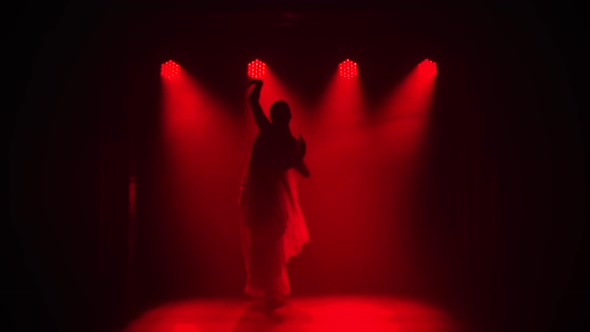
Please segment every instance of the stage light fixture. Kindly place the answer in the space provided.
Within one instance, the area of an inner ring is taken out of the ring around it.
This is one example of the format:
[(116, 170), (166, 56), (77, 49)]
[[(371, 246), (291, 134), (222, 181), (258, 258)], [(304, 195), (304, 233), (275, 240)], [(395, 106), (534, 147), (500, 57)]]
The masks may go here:
[(346, 78), (346, 79), (350, 79), (358, 75), (358, 67), (357, 63), (354, 62), (349, 59), (346, 59), (346, 60), (340, 63), (339, 66), (339, 72), (340, 76)]
[(161, 67), (161, 76), (167, 79), (170, 79), (178, 75), (180, 67), (178, 64), (171, 60), (168, 60), (168, 61), (162, 64)]
[(418, 66), (419, 71), (420, 75), (427, 78), (431, 78), (435, 76), (437, 74), (437, 70), (436, 63), (428, 59), (424, 59)]
[(248, 77), (252, 79), (261, 79), (264, 75), (266, 71), (266, 64), (258, 59), (254, 59), (256, 60), (250, 62), (248, 65)]

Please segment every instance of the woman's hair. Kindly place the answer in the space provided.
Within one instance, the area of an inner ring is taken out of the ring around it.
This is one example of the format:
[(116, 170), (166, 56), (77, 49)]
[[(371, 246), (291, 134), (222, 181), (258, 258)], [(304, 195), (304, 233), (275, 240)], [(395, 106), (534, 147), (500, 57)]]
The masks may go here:
[(289, 105), (283, 100), (278, 100), (271, 105), (270, 110), (270, 118), (273, 123), (281, 123), (283, 124), (288, 123), (291, 118), (291, 113)]

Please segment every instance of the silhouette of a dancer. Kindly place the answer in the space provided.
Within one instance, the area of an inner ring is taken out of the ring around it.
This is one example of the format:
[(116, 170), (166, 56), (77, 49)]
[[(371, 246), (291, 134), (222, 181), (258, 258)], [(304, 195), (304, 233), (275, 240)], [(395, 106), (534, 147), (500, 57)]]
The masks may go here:
[(309, 178), (310, 174), (304, 160), (307, 145), (301, 136), (297, 139), (291, 134), (289, 125), (291, 114), (289, 105), (283, 100), (275, 101), (270, 108), (270, 121), (265, 115), (260, 105), (259, 100), (263, 82), (259, 80), (252, 80), (249, 85), (255, 85), (250, 93), (249, 100), (258, 129), (258, 133), (252, 147), (249, 161), (243, 178), (239, 202), (242, 214), (242, 239), (247, 275), (245, 294), (263, 298), (267, 308), (276, 308), (284, 303), (284, 297), (290, 293), (290, 286), (286, 268), (289, 258), (299, 253), (302, 247), (309, 239), (304, 219), (298, 202), (295, 173)]

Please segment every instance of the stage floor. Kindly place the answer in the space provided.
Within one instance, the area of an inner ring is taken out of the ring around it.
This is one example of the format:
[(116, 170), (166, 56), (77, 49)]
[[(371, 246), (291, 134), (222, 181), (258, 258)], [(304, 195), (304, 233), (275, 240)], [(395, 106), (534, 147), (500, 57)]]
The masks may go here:
[(286, 305), (278, 309), (271, 315), (263, 313), (254, 302), (246, 299), (199, 299), (169, 303), (148, 311), (138, 317), (125, 328), (122, 332), (207, 332), (212, 331), (252, 332), (315, 331), (379, 331), (402, 332), (460, 332), (468, 331), (465, 326), (443, 311), (421, 302), (390, 297), (352, 296), (324, 296), (322, 297), (291, 297)]

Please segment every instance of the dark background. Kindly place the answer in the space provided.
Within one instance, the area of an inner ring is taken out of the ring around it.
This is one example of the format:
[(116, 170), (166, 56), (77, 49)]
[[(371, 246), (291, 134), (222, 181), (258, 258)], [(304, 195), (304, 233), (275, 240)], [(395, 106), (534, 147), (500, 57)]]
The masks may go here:
[[(153, 66), (174, 58), (232, 104), (239, 105), (243, 97), (243, 79), (232, 73), (243, 71), (243, 65), (262, 52), (302, 95), (313, 101), (332, 73), (328, 68), (345, 56), (361, 62), (369, 102), (378, 100), (416, 59), (433, 58), (439, 65), (435, 116), (428, 141), (429, 162), (416, 192), (426, 205), (413, 233), (423, 238), (424, 275), (435, 276), (432, 282), (412, 291), (438, 304), (462, 319), (492, 331), (580, 331), (588, 328), (589, 276), (585, 268), (589, 262), (586, 213), (586, 101), (582, 83), (588, 73), (581, 10), (575, 3), (562, 1), (540, 6), (525, 2), (412, 3), (378, 7), (366, 1), (361, 4), (275, 1), (268, 8), (263, 2), (202, 4), (178, 3), (63, 3), (50, 6), (27, 2), (10, 12), (5, 69), (12, 74), (8, 85), (15, 89), (16, 108), (7, 107), (9, 216), (4, 233), (7, 258), (2, 281), (3, 311), (9, 318), (7, 331), (100, 331), (118, 328), (139, 312), (164, 299), (177, 297), (176, 290), (154, 288), (163, 277), (157, 273), (165, 257), (158, 257), (158, 248), (141, 247), (141, 253), (152, 260), (137, 267), (140, 277), (131, 291), (125, 278), (127, 176), (130, 168), (145, 179), (160, 171), (151, 150), (157, 145), (157, 116), (160, 88)], [(138, 200), (138, 217), (148, 224), (163, 219), (147, 194)], [(191, 296), (228, 294), (196, 286)], [(305, 70), (288, 64), (295, 58), (309, 65)], [(280, 16), (287, 11), (296, 16)]]

